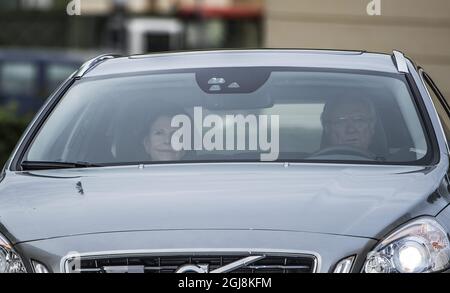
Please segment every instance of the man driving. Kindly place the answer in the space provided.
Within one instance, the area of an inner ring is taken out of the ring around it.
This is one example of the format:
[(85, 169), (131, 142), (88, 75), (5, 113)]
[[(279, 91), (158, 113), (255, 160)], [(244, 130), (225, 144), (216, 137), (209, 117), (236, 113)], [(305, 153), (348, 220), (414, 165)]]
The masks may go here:
[(342, 148), (353, 149), (365, 154), (369, 157), (373, 157), (373, 153), (369, 150), (375, 131), (376, 113), (373, 105), (369, 99), (363, 98), (341, 98), (333, 99), (326, 103), (321, 117), (321, 121), (324, 129), (323, 138), (321, 146), (321, 151), (333, 148)]

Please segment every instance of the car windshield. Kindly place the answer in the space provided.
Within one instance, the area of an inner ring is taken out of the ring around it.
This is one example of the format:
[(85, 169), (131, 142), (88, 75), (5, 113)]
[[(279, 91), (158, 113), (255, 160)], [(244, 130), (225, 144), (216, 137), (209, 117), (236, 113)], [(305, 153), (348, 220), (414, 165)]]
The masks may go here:
[(372, 164), (420, 164), (428, 162), (431, 150), (417, 108), (404, 76), (399, 74), (344, 70), (327, 70), (296, 68), (247, 67), (243, 68), (209, 68), (94, 77), (86, 77), (76, 82), (59, 102), (36, 135), (23, 160), (29, 162), (86, 162), (90, 164), (103, 165), (198, 162), (324, 162)]

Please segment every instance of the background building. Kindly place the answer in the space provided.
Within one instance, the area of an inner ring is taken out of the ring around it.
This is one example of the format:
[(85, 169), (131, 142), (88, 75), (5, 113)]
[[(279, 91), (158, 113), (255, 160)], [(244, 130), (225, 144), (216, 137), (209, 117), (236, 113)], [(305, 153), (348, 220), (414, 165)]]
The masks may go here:
[(425, 68), (445, 92), (446, 96), (450, 98), (450, 0), (380, 0), (381, 6), (381, 16), (368, 16), (366, 7), (371, 0), (266, 0), (265, 41), (267, 47), (333, 48), (344, 49), (364, 49), (370, 51), (390, 52), (394, 49), (402, 50)]
[[(72, 0), (1, 0), (0, 5), (0, 47), (36, 47), (112, 51), (120, 51), (124, 54), (186, 49), (215, 48), (256, 47), (262, 46), (263, 0), (81, 0), (80, 16), (68, 16), (65, 9)], [(131, 49), (130, 44), (141, 44), (140, 48)]]

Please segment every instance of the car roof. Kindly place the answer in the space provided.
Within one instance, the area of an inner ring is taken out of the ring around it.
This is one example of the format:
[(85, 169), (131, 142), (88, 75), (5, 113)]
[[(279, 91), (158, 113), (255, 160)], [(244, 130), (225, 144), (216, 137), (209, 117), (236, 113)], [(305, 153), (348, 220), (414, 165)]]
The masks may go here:
[(237, 67), (294, 67), (340, 69), (363, 70), (391, 73), (398, 73), (396, 65), (395, 65), (391, 55), (379, 53), (370, 53), (362, 51), (311, 50), (277, 49), (255, 49), (253, 50), (228, 50), (206, 51), (198, 51), (167, 53), (163, 53), (144, 55), (137, 55), (126, 57), (112, 58), (100, 63), (85, 74), (86, 77), (91, 77), (120, 74), (129, 74), (165, 70), (178, 70), (200, 68)]

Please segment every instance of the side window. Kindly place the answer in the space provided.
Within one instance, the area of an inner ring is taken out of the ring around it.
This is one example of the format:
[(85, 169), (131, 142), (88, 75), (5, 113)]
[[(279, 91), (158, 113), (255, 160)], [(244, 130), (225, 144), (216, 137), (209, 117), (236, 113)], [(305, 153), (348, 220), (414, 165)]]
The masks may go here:
[(450, 142), (450, 107), (447, 101), (435, 84), (428, 74), (421, 70), (421, 75), (429, 92), (432, 99), (434, 105), (438, 113), (442, 126), (444, 130), (447, 141)]

